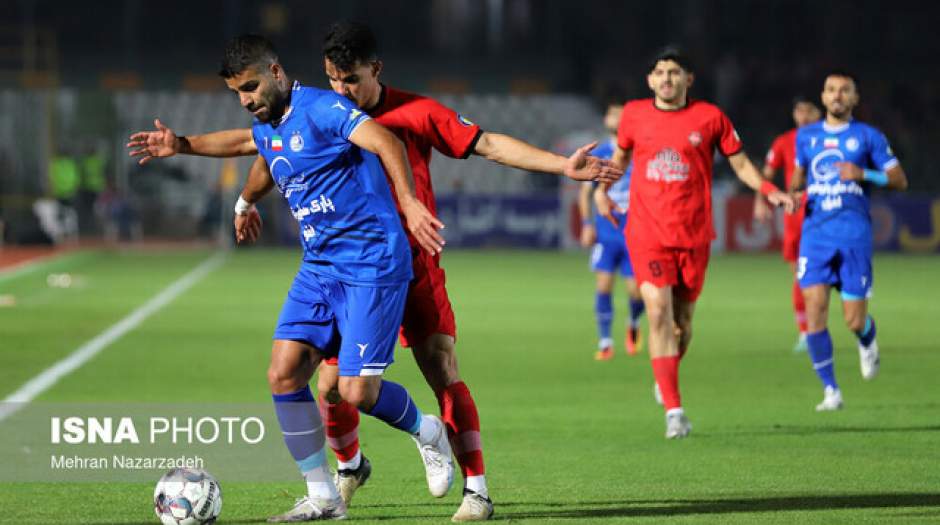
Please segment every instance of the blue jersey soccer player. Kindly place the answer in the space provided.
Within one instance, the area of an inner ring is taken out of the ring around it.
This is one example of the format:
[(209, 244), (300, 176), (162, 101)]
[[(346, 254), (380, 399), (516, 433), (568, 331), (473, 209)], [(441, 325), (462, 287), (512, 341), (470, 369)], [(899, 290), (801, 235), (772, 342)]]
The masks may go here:
[(853, 119), (852, 114), (859, 99), (855, 78), (848, 73), (834, 72), (826, 77), (821, 97), (826, 113), (825, 120), (800, 128), (797, 133), (795, 166), (790, 189), (798, 189), (806, 182), (807, 203), (797, 266), (797, 276), (805, 298), (808, 325), (807, 346), (815, 370), (824, 386), (824, 400), (815, 408), (819, 411), (836, 410), (842, 407), (842, 396), (834, 376), (832, 340), (826, 326), (831, 287), (841, 291), (845, 323), (858, 337), (862, 377), (867, 380), (874, 378), (879, 368), (879, 356), (874, 319), (868, 314), (868, 301), (873, 283), (872, 260), (872, 237), (869, 197), (874, 187), (904, 190), (907, 186), (906, 176), (883, 134), (873, 127)]
[[(578, 204), (582, 221), (581, 244), (585, 247), (592, 247), (590, 267), (596, 275), (595, 313), (598, 327), (598, 350), (595, 354), (595, 360), (610, 360), (613, 356), (613, 341), (611, 337), (611, 326), (614, 315), (613, 303), (611, 295), (614, 285), (614, 274), (619, 272), (624, 279), (628, 293), (630, 314), (625, 339), (625, 347), (628, 355), (635, 355), (640, 347), (639, 319), (644, 307), (634, 276), (623, 231), (629, 202), (630, 177), (631, 167), (628, 165), (622, 178), (611, 185), (608, 195), (617, 208), (613, 213), (620, 227), (615, 226), (600, 214), (591, 212), (592, 193), (597, 183), (582, 183)], [(623, 108), (623, 101), (613, 101), (607, 105), (604, 121), (605, 128), (610, 132), (611, 138), (594, 149), (593, 154), (599, 158), (608, 159), (612, 156), (615, 146), (617, 128)]]
[(275, 329), (268, 379), (285, 442), (306, 480), (308, 492), (291, 510), (268, 521), (287, 522), (342, 518), (347, 511), (326, 465), (324, 428), (308, 384), (321, 359), (338, 354), (340, 395), (360, 410), (414, 436), (430, 476), (451, 484), (454, 470), (446, 430), (438, 416), (422, 415), (404, 387), (381, 378), (391, 361), (412, 271), (409, 243), (396, 210), (386, 176), (393, 182), (405, 220), (421, 246), (437, 254), (444, 243), (436, 230), (443, 226), (416, 198), (404, 148), (396, 137), (341, 95), (290, 82), (269, 41), (250, 34), (233, 39), (226, 48), (221, 75), (255, 119), (252, 129), (207, 136), (177, 137), (157, 122), (158, 131), (134, 134), (129, 145), (143, 161), (180, 152), (213, 155), (235, 144), (268, 165), (272, 176), (259, 184), (249, 180), (235, 209), (238, 215), (256, 213), (249, 204), (276, 185), (287, 201), (299, 227), (304, 259), (289, 291)]

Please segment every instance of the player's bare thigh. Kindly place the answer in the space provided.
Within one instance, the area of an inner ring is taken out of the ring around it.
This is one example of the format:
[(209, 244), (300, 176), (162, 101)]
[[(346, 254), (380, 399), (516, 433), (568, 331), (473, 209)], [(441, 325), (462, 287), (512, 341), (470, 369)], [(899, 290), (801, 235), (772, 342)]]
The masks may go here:
[(612, 273), (600, 271), (596, 272), (596, 289), (598, 292), (610, 294), (613, 289), (614, 277)]
[(279, 340), (273, 342), (268, 373), (268, 381), (272, 393), (281, 394), (295, 392), (308, 384), (321, 359), (320, 353), (311, 346), (302, 342), (291, 340)]
[(649, 349), (651, 358), (678, 356), (678, 345), (675, 331), (674, 316), (675, 316), (673, 286), (658, 287), (649, 281), (643, 281), (640, 286), (640, 292), (643, 298), (649, 327)]

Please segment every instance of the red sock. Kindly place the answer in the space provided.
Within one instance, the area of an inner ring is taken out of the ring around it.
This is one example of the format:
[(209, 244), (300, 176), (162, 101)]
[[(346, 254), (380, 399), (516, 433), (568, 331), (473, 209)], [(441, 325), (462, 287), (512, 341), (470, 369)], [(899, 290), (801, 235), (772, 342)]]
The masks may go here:
[(802, 334), (807, 332), (806, 310), (803, 294), (798, 281), (794, 280), (792, 292), (792, 300), (795, 317), (799, 330)]
[(679, 356), (652, 358), (651, 360), (654, 376), (662, 395), (665, 410), (681, 407), (681, 402), (678, 384), (678, 378)]
[(321, 393), (318, 404), (326, 433), (326, 440), (328, 445), (334, 452), (339, 461), (351, 461), (356, 455), (359, 450), (358, 430), (359, 424), (359, 411), (349, 403), (342, 400), (338, 403), (332, 405)]
[(462, 382), (457, 382), (447, 387), (438, 396), (442, 419), (446, 426), (453, 450), (464, 477), (484, 475), (485, 471), (480, 434), (480, 426), (478, 414), (474, 401), (466, 385)]

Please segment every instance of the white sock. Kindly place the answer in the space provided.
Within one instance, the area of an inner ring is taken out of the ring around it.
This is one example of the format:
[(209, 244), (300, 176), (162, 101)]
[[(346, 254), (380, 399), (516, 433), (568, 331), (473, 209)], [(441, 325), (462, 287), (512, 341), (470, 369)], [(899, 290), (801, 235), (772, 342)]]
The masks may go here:
[(612, 347), (613, 346), (613, 342), (612, 338), (603, 338), (599, 340), (598, 346), (599, 350), (602, 350), (608, 347)]
[(344, 461), (337, 459), (337, 470), (354, 470), (358, 469), (361, 463), (362, 456), (361, 449), (356, 451), (356, 455), (349, 461)]
[(667, 410), (666, 415), (668, 416), (674, 414), (680, 414), (680, 415), (684, 413), (683, 409), (681, 407), (677, 407), (672, 409)]
[(315, 499), (337, 499), (339, 495), (329, 471), (325, 465), (303, 473), (307, 486), (308, 496)]
[(423, 445), (431, 444), (437, 436), (438, 428), (438, 424), (434, 417), (423, 415), (420, 424), (418, 432), (414, 437)]
[(488, 498), (488, 492), (484, 475), (479, 475), (477, 476), (468, 476), (465, 480), (465, 488), (472, 491), (485, 498)]

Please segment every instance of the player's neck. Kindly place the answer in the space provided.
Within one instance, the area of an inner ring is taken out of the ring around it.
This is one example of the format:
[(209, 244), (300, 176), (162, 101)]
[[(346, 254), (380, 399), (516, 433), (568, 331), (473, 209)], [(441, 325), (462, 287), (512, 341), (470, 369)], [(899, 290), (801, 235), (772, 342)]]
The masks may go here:
[(385, 89), (383, 84), (379, 84), (378, 88), (368, 99), (363, 105), (362, 108), (364, 110), (368, 113), (380, 106), (383, 100)]
[(683, 96), (685, 97), (677, 98), (672, 101), (667, 101), (658, 97), (654, 98), (654, 104), (656, 108), (665, 111), (674, 111), (682, 109), (688, 105), (688, 96)]
[(831, 113), (827, 113), (825, 121), (826, 125), (830, 127), (837, 127), (842, 126), (851, 122), (852, 118), (852, 114), (848, 113), (840, 117), (832, 114)]

